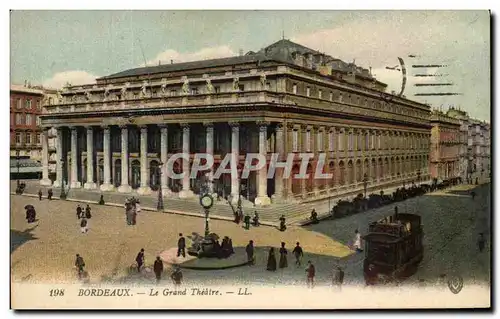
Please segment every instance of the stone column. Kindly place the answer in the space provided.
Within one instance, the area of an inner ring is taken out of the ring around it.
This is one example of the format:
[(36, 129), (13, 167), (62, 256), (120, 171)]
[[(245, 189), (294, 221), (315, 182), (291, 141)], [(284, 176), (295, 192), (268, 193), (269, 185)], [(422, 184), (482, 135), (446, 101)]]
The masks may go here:
[(137, 189), (138, 194), (142, 195), (146, 195), (151, 194), (151, 189), (149, 183), (148, 160), (147, 154), (148, 152), (148, 130), (147, 126), (141, 126), (140, 128), (141, 132), (140, 137), (140, 153), (141, 171), (140, 186), (138, 190)]
[(257, 196), (255, 199), (255, 205), (259, 206), (263, 206), (270, 205), (271, 202), (269, 197), (267, 195), (267, 150), (267, 126), (270, 124), (267, 122), (262, 122), (258, 121), (257, 124), (259, 128), (259, 153), (266, 158), (266, 164), (258, 171), (258, 175)]
[[(213, 156), (214, 148), (214, 127), (212, 122), (204, 122), (203, 124), (206, 128), (206, 152), (209, 156)], [(211, 182), (209, 184), (209, 193), (216, 198), (217, 194), (214, 194), (213, 183), (213, 176), (214, 174), (213, 169), (213, 165), (212, 165), (209, 170), (208, 177)]]
[[(231, 138), (231, 161), (237, 168), (239, 161), (239, 131), (240, 127), (238, 122), (228, 122), (232, 129)], [(240, 194), (239, 189), (239, 185), (240, 181), (238, 175), (231, 174), (231, 199), (233, 204), (237, 204)]]
[[(300, 128), (301, 139), (300, 137), (301, 144), (299, 148), (302, 152), (306, 153), (307, 151), (307, 132), (309, 128), (307, 125), (302, 125)], [(307, 195), (307, 179), (303, 178), (301, 180), (300, 178), (302, 198), (306, 199)]]
[(42, 179), (40, 180), (40, 184), (44, 186), (51, 186), (52, 182), (49, 178), (49, 165), (48, 161), (49, 161), (48, 139), (48, 131), (49, 129), (44, 127), (43, 129), (42, 136)]
[(100, 187), (100, 191), (111, 191), (115, 188), (111, 183), (111, 163), (110, 132), (110, 126), (103, 126), (103, 156), (104, 174), (103, 183)]
[[(194, 194), (190, 188), (190, 160), (184, 159), (183, 157), (182, 162), (182, 166), (184, 175), (182, 183), (182, 190), (179, 194), (179, 198), (190, 198), (194, 196)], [(190, 129), (189, 124), (185, 123), (181, 124), (183, 131), (183, 153), (190, 157)]]
[(76, 188), (80, 188), (82, 184), (78, 180), (78, 138), (77, 140), (78, 134), (77, 127), (71, 127), (71, 182), (70, 187), (74, 189)]
[(63, 136), (62, 128), (58, 127), (56, 130), (56, 162), (56, 180), (53, 185), (53, 187), (61, 187), (61, 185), (63, 181), (63, 166), (61, 161), (63, 156), (62, 142)]
[[(279, 203), (283, 202), (285, 198), (283, 177), (284, 169), (282, 168), (277, 168), (275, 171), (274, 181), (275, 179), (275, 192), (272, 196), (272, 203)], [(278, 155), (278, 162), (282, 162), (286, 160), (285, 150), (284, 127), (283, 123), (278, 123), (276, 126), (276, 152)]]
[(160, 160), (163, 164), (161, 171), (161, 180), (162, 196), (170, 196), (172, 192), (171, 191), (168, 186), (167, 164), (168, 158), (168, 127), (165, 123), (165, 125), (160, 125)]
[(94, 160), (93, 138), (93, 128), (88, 126), (87, 131), (87, 180), (83, 187), (86, 189), (96, 189), (97, 187), (96, 183), (94, 181), (94, 176), (93, 172), (94, 168), (94, 163), (93, 158)]
[(133, 190), (129, 184), (128, 177), (129, 173), (128, 168), (129, 161), (128, 146), (128, 131), (127, 126), (123, 125), (125, 126), (121, 126), (121, 150), (122, 154), (121, 159), (121, 184), (118, 189), (118, 192), (129, 193)]

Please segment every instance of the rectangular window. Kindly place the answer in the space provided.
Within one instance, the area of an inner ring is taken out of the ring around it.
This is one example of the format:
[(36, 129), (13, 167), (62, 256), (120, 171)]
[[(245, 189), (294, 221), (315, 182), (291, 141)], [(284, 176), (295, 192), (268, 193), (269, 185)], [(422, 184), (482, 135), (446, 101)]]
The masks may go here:
[(319, 90), (318, 94), (318, 98), (321, 99), (322, 99), (322, 90)]
[(177, 95), (177, 91), (175, 90), (170, 90), (170, 96), (172, 96), (172, 97)]
[(22, 137), (21, 133), (22, 134), (23, 133), (17, 132), (15, 134), (15, 139), (16, 145), (21, 145)]
[(306, 132), (306, 141), (305, 150), (306, 152), (310, 152), (311, 150), (311, 132), (312, 131), (308, 130)]
[(41, 125), (41, 120), (40, 116), (36, 116), (36, 125), (39, 126)]
[(298, 132), (297, 130), (293, 130), (292, 133), (292, 146), (293, 152), (297, 152), (298, 150)]
[(37, 136), (37, 144), (40, 145), (41, 144), (42, 134), (41, 132), (40, 134), (35, 135)]
[(26, 143), (27, 145), (31, 145), (32, 143), (32, 134), (30, 133), (26, 133)]
[(39, 98), (38, 100), (37, 98), (36, 103), (36, 107), (39, 111), (42, 107), (42, 104)]
[(238, 90), (242, 92), (243, 91), (245, 91), (245, 86), (243, 84), (239, 84), (238, 86)]
[(198, 93), (198, 88), (194, 87), (195, 88), (191, 88), (191, 95), (197, 95)]
[(271, 84), (272, 83), (268, 82), (266, 84), (266, 90), (270, 90), (271, 88)]
[(31, 99), (27, 99), (26, 102), (26, 109), (31, 109), (32, 105), (32, 103)]
[(15, 119), (16, 125), (21, 125), (22, 123), (22, 117), (21, 119), (22, 114), (20, 113), (16, 113), (15, 115)]
[(26, 125), (30, 125), (28, 126), (32, 125), (32, 115), (30, 114), (26, 114), (26, 120), (25, 118), (26, 122), (25, 120)]
[(333, 93), (334, 92), (330, 91), (329, 100), (332, 101), (333, 101)]
[(298, 84), (294, 83), (292, 89), (293, 94), (297, 94), (297, 85)]
[(310, 90), (311, 92), (310, 87), (307, 87), (306, 90), (306, 96), (308, 96), (309, 98), (310, 94)]
[(216, 93), (220, 93), (220, 86), (214, 86), (214, 92)]
[(22, 102), (21, 98), (18, 98), (17, 101), (17, 109), (21, 109), (22, 107)]

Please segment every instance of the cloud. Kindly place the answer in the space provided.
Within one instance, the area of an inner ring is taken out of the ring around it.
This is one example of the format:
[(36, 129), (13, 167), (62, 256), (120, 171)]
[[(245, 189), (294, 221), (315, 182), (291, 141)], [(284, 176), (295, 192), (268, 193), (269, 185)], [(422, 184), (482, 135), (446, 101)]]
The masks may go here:
[(49, 79), (42, 82), (43, 86), (58, 89), (63, 87), (68, 82), (73, 85), (91, 84), (97, 82), (95, 81), (98, 76), (92, 74), (85, 71), (77, 70), (72, 70), (70, 71), (65, 71), (56, 73)]
[(160, 53), (153, 59), (147, 62), (147, 66), (157, 65), (160, 60), (162, 64), (170, 63), (170, 60), (172, 60), (176, 63), (181, 62), (185, 62), (211, 59), (229, 57), (237, 55), (229, 46), (219, 46), (217, 47), (212, 47), (204, 48), (200, 50), (195, 52), (191, 52), (183, 53), (173, 50), (167, 50)]

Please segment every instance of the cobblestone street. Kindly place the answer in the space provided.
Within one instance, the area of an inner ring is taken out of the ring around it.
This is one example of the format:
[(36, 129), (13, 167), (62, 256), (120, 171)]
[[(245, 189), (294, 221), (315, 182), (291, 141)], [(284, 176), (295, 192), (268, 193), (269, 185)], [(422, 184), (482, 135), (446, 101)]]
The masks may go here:
[[(153, 284), (153, 280), (145, 276), (127, 276), (127, 270), (133, 262), (138, 251), (144, 246), (146, 253), (146, 263), (151, 264), (155, 255), (164, 250), (175, 247), (178, 233), (190, 234), (194, 231), (203, 232), (203, 219), (186, 216), (145, 212), (138, 215), (138, 224), (134, 227), (126, 226), (122, 208), (94, 205), (89, 234), (80, 234), (75, 211), (76, 203), (65, 201), (40, 202), (32, 198), (12, 196), (11, 232), (15, 238), (28, 238), (27, 242), (13, 251), (12, 256), (13, 279), (28, 281), (74, 281), (74, 255), (79, 252), (85, 259), (92, 283), (107, 280), (125, 283)], [(223, 236), (231, 236), (235, 246), (243, 246), (252, 238), (257, 244), (257, 261), (255, 266), (213, 271), (183, 270), (186, 284), (221, 284), (231, 282), (243, 284), (303, 284), (305, 263), (310, 260), (316, 265), (318, 285), (330, 284), (332, 265), (340, 264), (345, 267), (346, 283), (355, 284), (363, 283), (362, 268), (363, 254), (352, 254), (348, 247), (351, 243), (356, 228), (365, 234), (369, 223), (394, 212), (394, 204), (337, 220), (322, 221), (319, 225), (300, 227), (290, 227), (284, 234), (271, 227), (252, 228), (248, 232), (232, 222), (211, 220), (211, 230)], [(421, 214), (424, 227), (424, 259), (417, 273), (407, 280), (408, 283), (428, 283), (436, 281), (440, 275), (461, 275), (466, 282), (490, 282), (490, 248), (488, 244), (485, 252), (479, 254), (477, 247), (478, 232), (484, 232), (489, 242), (490, 184), (484, 184), (476, 188), (477, 197), (473, 201), (469, 195), (472, 185), (460, 185), (443, 192), (438, 192), (398, 203), (399, 211)], [(296, 241), (300, 242), (306, 253), (301, 267), (295, 267), (293, 258), (289, 253), (288, 268), (274, 272), (265, 271), (269, 245), (277, 247), (282, 240), (291, 252)], [(23, 206), (29, 203), (34, 204), (37, 210), (38, 226), (26, 234), (26, 229), (32, 227), (25, 222)], [(29, 234), (39, 239), (29, 240)]]

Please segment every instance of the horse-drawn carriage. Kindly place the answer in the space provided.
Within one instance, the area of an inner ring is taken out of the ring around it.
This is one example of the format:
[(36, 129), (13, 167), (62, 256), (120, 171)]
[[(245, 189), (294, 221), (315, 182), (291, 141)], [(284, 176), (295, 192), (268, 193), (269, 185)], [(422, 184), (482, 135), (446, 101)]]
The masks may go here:
[(369, 233), (364, 237), (366, 254), (364, 262), (364, 270), (365, 280), (367, 284), (371, 285), (383, 282), (389, 282), (403, 279), (412, 275), (416, 272), (418, 265), (423, 260), (423, 233), (420, 215), (399, 213), (369, 224)]

